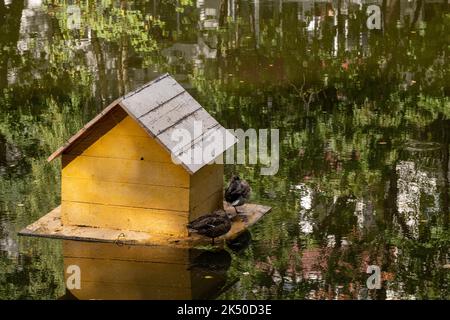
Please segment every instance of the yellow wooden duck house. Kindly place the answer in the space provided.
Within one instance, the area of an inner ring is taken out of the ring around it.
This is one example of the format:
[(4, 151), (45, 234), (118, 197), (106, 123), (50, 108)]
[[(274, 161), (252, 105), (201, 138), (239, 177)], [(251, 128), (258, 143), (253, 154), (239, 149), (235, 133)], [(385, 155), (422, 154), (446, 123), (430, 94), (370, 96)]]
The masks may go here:
[[(190, 150), (194, 155), (196, 146), (208, 139), (212, 130), (222, 134), (223, 142), (215, 147), (211, 160), (220, 155), (236, 143), (235, 137), (218, 123), (182, 86), (169, 75), (165, 74), (113, 102), (49, 157), (48, 162), (61, 157), (62, 164), (61, 181), (61, 206), (20, 232), (25, 235), (75, 239), (92, 239), (102, 241), (113, 241), (120, 236), (132, 242), (157, 243), (189, 238), (187, 223), (201, 216), (223, 208), (223, 164), (187, 161), (185, 156)], [(241, 224), (235, 224), (230, 232), (238, 234), (259, 218), (271, 208), (255, 205), (251, 209), (253, 218)], [(175, 139), (173, 133), (178, 130), (189, 132), (189, 139), (181, 143)], [(200, 131), (195, 126), (201, 125)]]

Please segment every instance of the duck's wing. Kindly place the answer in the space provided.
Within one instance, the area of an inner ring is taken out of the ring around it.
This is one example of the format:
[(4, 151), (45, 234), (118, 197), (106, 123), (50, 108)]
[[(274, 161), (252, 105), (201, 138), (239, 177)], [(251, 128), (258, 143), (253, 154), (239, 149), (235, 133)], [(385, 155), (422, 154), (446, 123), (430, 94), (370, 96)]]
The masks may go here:
[(198, 229), (203, 227), (204, 225), (208, 223), (209, 219), (210, 219), (214, 216), (210, 215), (203, 215), (205, 216), (200, 216), (200, 217), (192, 221), (187, 224), (188, 228), (194, 229)]
[(231, 222), (230, 220), (226, 218), (221, 217), (210, 221), (210, 222), (207, 226), (209, 230), (208, 231), (218, 232), (221, 233), (225, 233), (229, 231), (231, 227)]
[(228, 219), (224, 217), (223, 217), (215, 216), (217, 217), (212, 217), (208, 222), (209, 225), (212, 226), (216, 227), (225, 223)]
[(236, 182), (238, 181), (234, 181), (232, 182), (231, 182), (225, 192), (225, 200), (228, 202), (232, 202), (236, 200), (239, 196), (239, 183)]
[(242, 181), (241, 187), (243, 191), (242, 192), (242, 196), (246, 198), (248, 198), (251, 192), (251, 188), (247, 181)]
[(220, 227), (221, 223), (220, 219), (218, 219), (215, 217), (210, 217), (202, 221), (196, 225), (196, 229), (200, 234), (210, 232)]

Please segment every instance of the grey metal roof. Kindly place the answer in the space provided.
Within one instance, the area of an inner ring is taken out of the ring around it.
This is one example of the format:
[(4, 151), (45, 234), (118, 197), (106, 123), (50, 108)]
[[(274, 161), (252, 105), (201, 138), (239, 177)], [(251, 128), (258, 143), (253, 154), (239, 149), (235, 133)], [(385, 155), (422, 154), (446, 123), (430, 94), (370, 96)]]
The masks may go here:
[[(216, 121), (180, 84), (168, 74), (164, 74), (134, 91), (115, 101), (104, 110), (75, 135), (62, 147), (49, 157), (49, 162), (58, 156), (83, 136), (85, 132), (91, 131), (98, 121), (118, 106), (122, 107), (150, 136), (156, 140), (183, 165), (186, 170), (192, 174), (217, 157), (237, 142), (236, 138)], [(210, 150), (201, 158), (193, 156), (199, 154), (201, 145)], [(181, 133), (187, 134), (184, 139), (180, 138)]]

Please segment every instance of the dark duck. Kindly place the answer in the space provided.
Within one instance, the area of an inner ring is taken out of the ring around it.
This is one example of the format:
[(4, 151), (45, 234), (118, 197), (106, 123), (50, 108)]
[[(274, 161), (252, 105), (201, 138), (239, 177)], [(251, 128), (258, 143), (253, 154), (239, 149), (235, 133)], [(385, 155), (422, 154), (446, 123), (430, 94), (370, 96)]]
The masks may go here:
[(231, 221), (225, 211), (221, 210), (218, 210), (213, 213), (202, 216), (190, 222), (187, 226), (191, 232), (193, 232), (212, 238), (212, 244), (214, 244), (214, 239), (223, 235), (227, 233), (231, 228)]
[(236, 214), (240, 213), (236, 207), (244, 204), (250, 197), (251, 189), (249, 185), (245, 180), (241, 180), (239, 176), (234, 175), (231, 180), (228, 187), (225, 192), (225, 199), (229, 204), (235, 208)]

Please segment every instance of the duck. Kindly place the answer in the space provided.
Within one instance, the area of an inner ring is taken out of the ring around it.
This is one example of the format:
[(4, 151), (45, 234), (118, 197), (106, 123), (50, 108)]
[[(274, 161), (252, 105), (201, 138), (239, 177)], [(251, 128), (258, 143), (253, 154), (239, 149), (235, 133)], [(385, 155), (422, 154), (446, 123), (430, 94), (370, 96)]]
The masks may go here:
[(232, 206), (233, 206), (237, 214), (242, 213), (237, 210), (236, 206), (237, 207), (242, 205), (250, 198), (251, 188), (247, 182), (239, 177), (238, 175), (234, 175), (231, 179), (230, 183), (225, 192), (225, 200)]
[(227, 233), (231, 228), (231, 219), (224, 210), (217, 210), (211, 214), (207, 214), (200, 217), (194, 220), (187, 224), (188, 229), (192, 232), (212, 238), (212, 245), (214, 245), (214, 239), (223, 235)]

